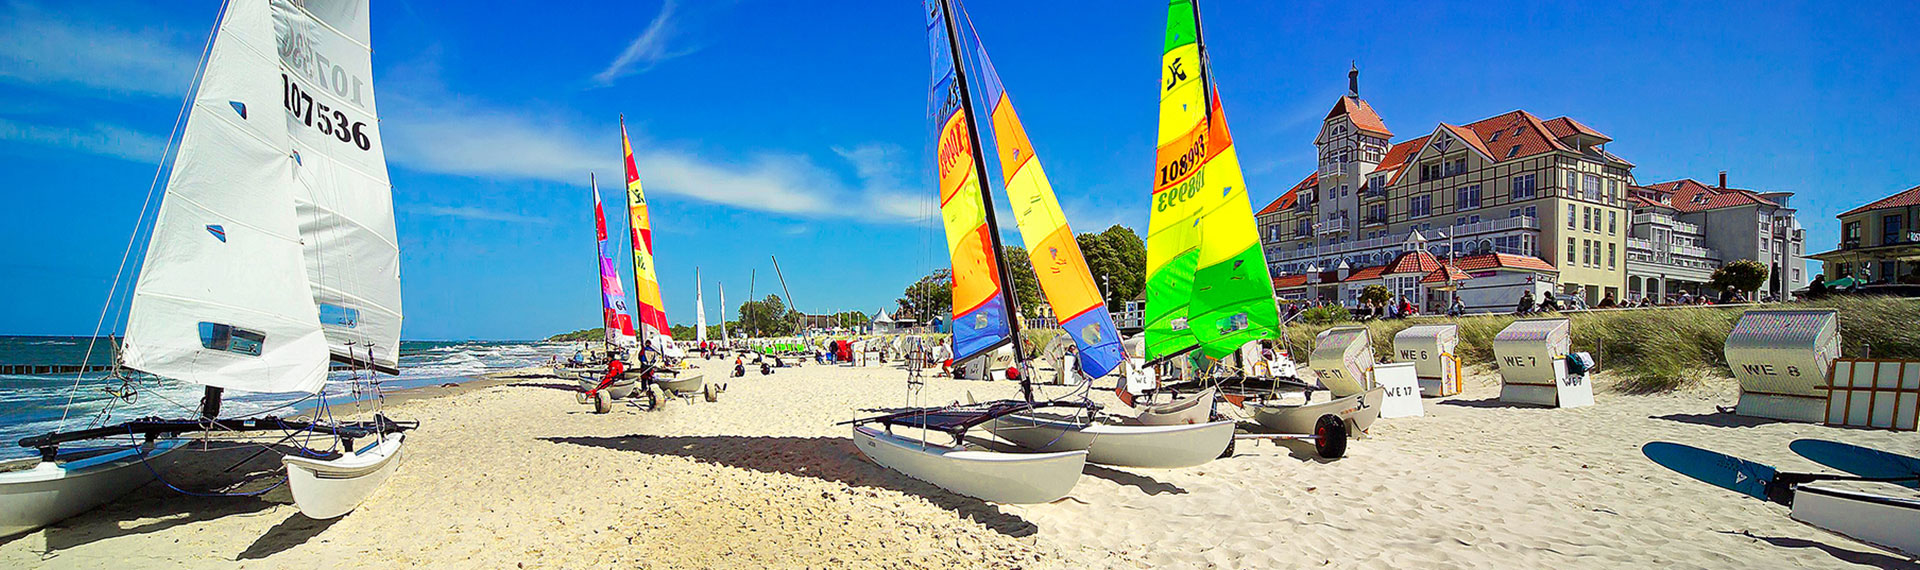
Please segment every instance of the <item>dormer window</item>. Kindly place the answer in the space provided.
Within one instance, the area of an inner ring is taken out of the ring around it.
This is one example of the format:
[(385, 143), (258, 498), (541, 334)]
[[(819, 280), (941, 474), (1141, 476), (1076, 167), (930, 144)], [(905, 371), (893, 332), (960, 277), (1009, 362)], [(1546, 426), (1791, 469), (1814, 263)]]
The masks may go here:
[(1489, 140), (1489, 142), (1497, 142), (1504, 131), (1495, 131)]

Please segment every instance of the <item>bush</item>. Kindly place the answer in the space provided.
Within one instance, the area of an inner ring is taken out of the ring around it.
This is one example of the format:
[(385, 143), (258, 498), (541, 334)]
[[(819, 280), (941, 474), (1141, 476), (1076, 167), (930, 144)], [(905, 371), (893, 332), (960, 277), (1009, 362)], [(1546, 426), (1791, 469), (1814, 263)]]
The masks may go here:
[(1317, 306), (1306, 309), (1299, 318), (1301, 322), (1314, 325), (1327, 325), (1351, 320), (1351, 316), (1344, 307), (1336, 306)]

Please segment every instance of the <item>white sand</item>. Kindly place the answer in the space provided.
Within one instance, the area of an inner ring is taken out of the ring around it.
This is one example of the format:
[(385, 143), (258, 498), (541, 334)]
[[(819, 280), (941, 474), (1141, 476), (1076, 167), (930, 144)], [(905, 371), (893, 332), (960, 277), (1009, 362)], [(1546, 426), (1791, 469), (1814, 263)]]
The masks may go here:
[[(855, 453), (840, 422), (862, 408), (905, 405), (904, 370), (811, 365), (733, 380), (719, 402), (676, 403), (651, 414), (625, 406), (606, 416), (588, 413), (558, 379), (530, 378), (388, 406), (389, 415), (424, 422), (410, 437), (403, 468), (358, 510), (336, 521), (312, 521), (298, 515), (284, 489), (257, 499), (195, 499), (150, 486), (110, 506), (36, 533), (0, 542), (0, 567), (206, 568), (210, 567), (689, 568), (1489, 567), (1532, 568), (1891, 566), (1907, 560), (1791, 521), (1784, 508), (1737, 496), (1664, 470), (1640, 456), (1639, 445), (1652, 440), (1679, 441), (1795, 469), (1818, 469), (1787, 450), (1791, 439), (1816, 436), (1912, 454), (1920, 453), (1914, 434), (1739, 420), (1713, 410), (1734, 400), (1730, 382), (1672, 395), (1632, 396), (1603, 391), (1595, 407), (1566, 410), (1507, 407), (1490, 402), (1497, 391), (1484, 373), (1462, 397), (1426, 401), (1428, 417), (1379, 421), (1371, 438), (1354, 441), (1347, 459), (1322, 463), (1303, 445), (1241, 442), (1237, 456), (1190, 469), (1138, 470), (1090, 466), (1069, 499), (1046, 505), (995, 506), (952, 494), (869, 463)], [(924, 391), (925, 403), (1014, 395), (1013, 384), (938, 380)], [(723, 363), (715, 359), (708, 379), (724, 377)]]

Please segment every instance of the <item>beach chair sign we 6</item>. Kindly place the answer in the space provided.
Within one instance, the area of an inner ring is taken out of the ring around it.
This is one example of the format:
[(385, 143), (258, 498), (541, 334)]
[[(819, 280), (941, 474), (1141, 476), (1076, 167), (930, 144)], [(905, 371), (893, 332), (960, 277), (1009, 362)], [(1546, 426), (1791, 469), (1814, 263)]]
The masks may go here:
[(1461, 390), (1460, 377), (1460, 366), (1456, 350), (1459, 341), (1458, 326), (1453, 324), (1415, 325), (1396, 333), (1393, 338), (1393, 361), (1413, 363), (1421, 396), (1428, 397), (1442, 397), (1456, 394)]
[(1564, 318), (1516, 320), (1497, 334), (1491, 344), (1502, 380), (1500, 401), (1567, 408), (1590, 405), (1594, 402), (1591, 386), (1584, 374), (1569, 374), (1570, 328), (1569, 320)]
[(1818, 422), (1826, 418), (1828, 403), (1827, 377), (1833, 361), (1842, 355), (1836, 310), (1759, 309), (1745, 312), (1731, 330), (1724, 344), (1724, 353), (1732, 373), (1740, 386), (1740, 396), (1734, 412), (1739, 415), (1793, 421)]

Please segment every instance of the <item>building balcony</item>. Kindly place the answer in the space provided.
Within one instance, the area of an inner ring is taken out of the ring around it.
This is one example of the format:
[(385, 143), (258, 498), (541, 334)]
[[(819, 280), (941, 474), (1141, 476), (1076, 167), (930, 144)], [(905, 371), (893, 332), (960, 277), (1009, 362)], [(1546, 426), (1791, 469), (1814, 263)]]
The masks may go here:
[(1386, 217), (1382, 216), (1378, 217), (1372, 216), (1363, 218), (1361, 225), (1366, 226), (1385, 224), (1387, 223)]
[(1456, 238), (1473, 235), (1518, 229), (1539, 229), (1538, 218), (1526, 216), (1520, 216), (1452, 226), (1447, 227), (1448, 236)]
[(1338, 161), (1326, 161), (1321, 163), (1318, 172), (1318, 176), (1323, 178), (1333, 176), (1341, 176), (1345, 174), (1347, 163)]
[(1369, 186), (1362, 190), (1361, 194), (1361, 198), (1366, 199), (1383, 199), (1387, 197), (1387, 190), (1384, 188), (1376, 188)]
[(1316, 230), (1320, 233), (1332, 233), (1345, 232), (1351, 229), (1351, 224), (1349, 220), (1345, 218), (1337, 218), (1335, 219), (1323, 221), (1316, 224)]

